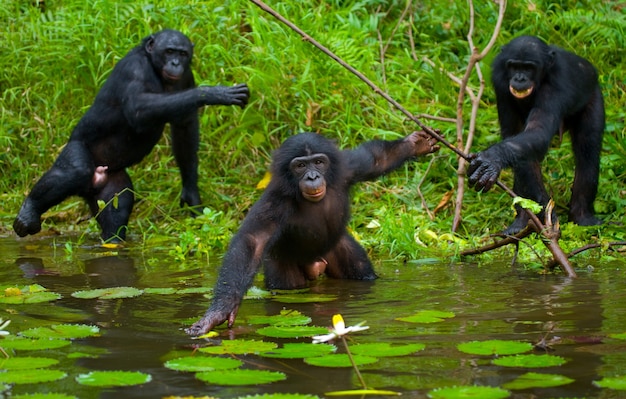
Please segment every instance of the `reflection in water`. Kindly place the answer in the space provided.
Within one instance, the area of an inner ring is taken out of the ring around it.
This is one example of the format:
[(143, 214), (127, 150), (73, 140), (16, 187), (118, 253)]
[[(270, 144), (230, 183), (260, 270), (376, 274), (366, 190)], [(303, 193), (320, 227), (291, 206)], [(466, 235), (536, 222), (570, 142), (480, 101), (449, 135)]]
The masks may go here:
[[(366, 382), (373, 387), (398, 391), (411, 398), (424, 398), (431, 388), (456, 385), (477, 385), (500, 386), (529, 371), (559, 374), (575, 379), (574, 383), (560, 387), (517, 391), (512, 398), (555, 398), (562, 397), (617, 398), (616, 392), (595, 388), (591, 381), (626, 373), (626, 343), (606, 338), (608, 334), (625, 332), (626, 306), (626, 283), (624, 263), (613, 265), (596, 265), (594, 273), (582, 273), (575, 279), (511, 270), (505, 263), (484, 265), (458, 264), (401, 265), (383, 261), (376, 269), (382, 278), (372, 282), (325, 279), (314, 283), (311, 292), (337, 295), (337, 301), (322, 303), (283, 303), (271, 300), (245, 300), (234, 328), (230, 331), (221, 327), (216, 341), (235, 338), (285, 342), (310, 342), (309, 338), (294, 340), (276, 340), (255, 334), (258, 326), (246, 324), (248, 315), (277, 314), (283, 309), (293, 309), (311, 317), (315, 325), (330, 326), (332, 314), (341, 313), (349, 326), (365, 320), (371, 329), (351, 336), (351, 346), (368, 342), (425, 343), (426, 349), (411, 356), (382, 358), (377, 363), (360, 368)], [(209, 299), (199, 294), (171, 295), (144, 294), (135, 298), (105, 300), (72, 298), (71, 293), (80, 290), (124, 286), (147, 288), (213, 286), (217, 271), (202, 261), (178, 264), (162, 253), (135, 253), (132, 248), (113, 253), (91, 248), (67, 257), (43, 242), (27, 246), (13, 240), (0, 240), (0, 280), (5, 284), (26, 285), (37, 283), (64, 296), (61, 300), (49, 304), (0, 306), (0, 318), (11, 319), (11, 333), (35, 326), (69, 322), (99, 325), (103, 335), (74, 343), (67, 352), (37, 353), (32, 355), (57, 357), (70, 376), (61, 382), (33, 386), (17, 385), (11, 388), (11, 394), (31, 393), (38, 390), (71, 393), (82, 398), (160, 398), (170, 395), (232, 397), (268, 392), (310, 393), (322, 396), (324, 392), (357, 388), (359, 384), (350, 368), (334, 369), (309, 366), (299, 359), (279, 360), (252, 355), (237, 355), (249, 367), (287, 372), (287, 380), (273, 384), (245, 387), (226, 387), (202, 383), (190, 373), (176, 372), (162, 366), (167, 359), (194, 354), (194, 346), (209, 344), (202, 341), (193, 341), (181, 331), (206, 309)], [(564, 366), (531, 370), (492, 366), (489, 358), (464, 354), (455, 349), (458, 343), (486, 339), (510, 339), (536, 343), (546, 339), (549, 352), (569, 360)], [(72, 380), (76, 375), (90, 370), (135, 370), (150, 373), (154, 380), (145, 386), (114, 389), (80, 387)], [(457, 315), (441, 323), (413, 324), (395, 320), (426, 309), (450, 311)], [(99, 353), (98, 348), (106, 351), (97, 357), (71, 360), (69, 352)], [(31, 355), (21, 351), (18, 356)]]

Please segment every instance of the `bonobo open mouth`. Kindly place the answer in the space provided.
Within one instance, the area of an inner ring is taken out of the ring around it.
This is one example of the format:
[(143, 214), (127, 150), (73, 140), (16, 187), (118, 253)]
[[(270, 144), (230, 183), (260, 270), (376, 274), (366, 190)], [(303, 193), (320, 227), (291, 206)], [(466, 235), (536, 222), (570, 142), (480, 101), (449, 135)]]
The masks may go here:
[(528, 89), (522, 90), (518, 90), (513, 87), (514, 86), (509, 86), (510, 93), (515, 97), (519, 99), (521, 99), (527, 97), (531, 94), (533, 90), (533, 86), (529, 87)]

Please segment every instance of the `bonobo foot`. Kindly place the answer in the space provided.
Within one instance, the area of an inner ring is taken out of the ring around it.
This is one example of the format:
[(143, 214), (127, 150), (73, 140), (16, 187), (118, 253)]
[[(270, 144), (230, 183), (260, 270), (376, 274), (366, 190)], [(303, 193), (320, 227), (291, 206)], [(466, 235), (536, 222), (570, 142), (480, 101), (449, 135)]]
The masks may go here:
[(578, 216), (576, 216), (570, 213), (569, 218), (569, 220), (580, 226), (589, 226), (600, 225), (604, 223), (599, 219), (593, 215), (587, 215), (589, 214)]
[(41, 214), (35, 210), (29, 200), (26, 198), (17, 216), (14, 221), (13, 226), (14, 231), (21, 237), (38, 233), (41, 229)]

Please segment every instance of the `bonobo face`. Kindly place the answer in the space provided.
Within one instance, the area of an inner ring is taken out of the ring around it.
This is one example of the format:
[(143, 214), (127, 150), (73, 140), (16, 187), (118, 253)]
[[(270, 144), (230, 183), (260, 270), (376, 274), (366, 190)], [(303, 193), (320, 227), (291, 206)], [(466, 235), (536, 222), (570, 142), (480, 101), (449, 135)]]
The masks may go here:
[(181, 79), (189, 67), (193, 53), (193, 46), (186, 36), (179, 32), (166, 30), (156, 34), (146, 43), (146, 51), (150, 54), (152, 63), (154, 67), (164, 80), (169, 83), (173, 83)]
[(314, 154), (309, 156), (295, 157), (290, 163), (290, 170), (294, 176), (299, 180), (299, 188), (304, 198), (309, 201), (314, 202), (319, 202), (325, 197), (326, 191), (326, 179), (323, 177), (330, 166), (329, 158), (324, 154)]
[(506, 63), (509, 79), (509, 91), (515, 98), (522, 99), (531, 95), (536, 85), (536, 80), (539, 75), (538, 70), (539, 69), (537, 63), (532, 61), (525, 61), (510, 59)]

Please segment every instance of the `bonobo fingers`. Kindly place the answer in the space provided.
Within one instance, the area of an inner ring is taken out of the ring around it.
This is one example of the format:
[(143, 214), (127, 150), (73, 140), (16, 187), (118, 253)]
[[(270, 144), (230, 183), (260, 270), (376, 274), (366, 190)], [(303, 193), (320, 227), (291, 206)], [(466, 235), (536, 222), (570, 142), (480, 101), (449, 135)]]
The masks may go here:
[(249, 97), (249, 90), (247, 85), (245, 83), (232, 86), (202, 86), (198, 88), (204, 93), (204, 101), (206, 105), (236, 105), (243, 108), (247, 105)]
[(479, 191), (487, 191), (491, 189), (496, 182), (500, 173), (501, 169), (499, 165), (486, 157), (481, 153), (473, 158), (468, 168), (468, 179), (470, 186)]
[(427, 133), (423, 131), (416, 131), (409, 135), (406, 139), (411, 142), (415, 145), (415, 156), (420, 156), (436, 152), (441, 148), (437, 144), (437, 140)]
[(201, 319), (185, 330), (188, 335), (195, 336), (201, 335), (207, 333), (215, 327), (227, 321), (228, 328), (232, 327), (235, 321), (239, 306), (236, 304), (230, 312), (226, 310), (217, 310), (209, 309)]

